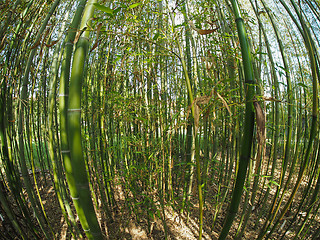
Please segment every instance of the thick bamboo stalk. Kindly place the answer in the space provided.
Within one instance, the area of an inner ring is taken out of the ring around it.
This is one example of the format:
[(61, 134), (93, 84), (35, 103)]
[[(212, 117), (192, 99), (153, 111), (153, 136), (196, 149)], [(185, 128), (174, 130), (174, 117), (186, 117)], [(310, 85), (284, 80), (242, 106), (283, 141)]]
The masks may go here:
[[(85, 76), (85, 64), (88, 53), (90, 31), (86, 30), (81, 35), (77, 43), (73, 58), (69, 89), (67, 120), (68, 129), (67, 136), (70, 152), (71, 166), (67, 166), (74, 179), (74, 184), (69, 184), (70, 192), (82, 226), (86, 234), (89, 239), (103, 239), (103, 237), (95, 211), (91, 197), (86, 166), (83, 154), (81, 128), (81, 101), (82, 83)], [(80, 28), (81, 29), (88, 27), (88, 23), (94, 12), (94, 8), (93, 4), (97, 1), (93, 0), (87, 2), (81, 21)]]
[(245, 79), (246, 106), (243, 133), (241, 146), (240, 153), (239, 165), (234, 189), (232, 195), (231, 204), (230, 202), (228, 213), (226, 217), (224, 225), (219, 236), (219, 240), (226, 239), (235, 217), (239, 206), (243, 190), (244, 183), (246, 178), (247, 169), (250, 159), (253, 135), (254, 121), (254, 109), (253, 104), (255, 91), (254, 90), (254, 78), (251, 57), (250, 49), (247, 37), (245, 30), (244, 22), (241, 16), (240, 9), (237, 0), (231, 0), (232, 5), (238, 32), (241, 49)]

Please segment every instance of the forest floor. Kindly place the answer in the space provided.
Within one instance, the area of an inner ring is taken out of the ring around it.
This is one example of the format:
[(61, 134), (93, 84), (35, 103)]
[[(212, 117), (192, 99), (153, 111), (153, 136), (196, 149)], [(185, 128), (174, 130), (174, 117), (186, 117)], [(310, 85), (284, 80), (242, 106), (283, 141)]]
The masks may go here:
[[(158, 204), (159, 211), (155, 214), (148, 214), (148, 210), (143, 208), (143, 203), (139, 207), (136, 203), (134, 209), (125, 199), (126, 194), (121, 183), (122, 180), (118, 179), (118, 183), (114, 186), (116, 205), (112, 211), (113, 221), (107, 220), (108, 218), (97, 211), (101, 225), (107, 239), (113, 240), (122, 239), (143, 240), (152, 239), (156, 240), (165, 239), (165, 234), (163, 221), (161, 216), (165, 213), (165, 221), (167, 228), (168, 239), (185, 240), (197, 239), (199, 226), (198, 225), (198, 208), (197, 191), (195, 186), (188, 208), (188, 213), (181, 213), (169, 206), (165, 206), (163, 210)], [(73, 239), (66, 222), (61, 212), (58, 201), (55, 195), (53, 185), (48, 179), (46, 184), (40, 176), (39, 178), (38, 185), (44, 208), (53, 233), (58, 240)], [(203, 237), (204, 240), (218, 239), (229, 202), (230, 196), (220, 205), (215, 205), (217, 193), (217, 189), (211, 187), (206, 193), (206, 202), (204, 212)], [(240, 239), (256, 239), (263, 225), (265, 218), (258, 220), (258, 215), (254, 210), (250, 217), (244, 236)], [(280, 230), (272, 235), (270, 239), (280, 239), (286, 228), (294, 216), (297, 206), (293, 203), (288, 213), (280, 223)], [(8, 239), (19, 239), (6, 223), (7, 219), (3, 219), (0, 223), (1, 238)], [(283, 239), (292, 239), (299, 224), (297, 223), (303, 214), (299, 214), (297, 219), (290, 230), (286, 232)], [(238, 227), (239, 217), (237, 217), (235, 223), (231, 229), (228, 239), (234, 239)], [(320, 226), (320, 218), (316, 216), (314, 223), (309, 230), (309, 235)], [(267, 208), (268, 210), (273, 198), (269, 197), (267, 201)], [(221, 209), (214, 222), (215, 214), (217, 207)], [(302, 194), (304, 183), (302, 183), (302, 189), (300, 186), (298, 194)], [(271, 195), (274, 195), (275, 189), (271, 189)], [(239, 214), (243, 211), (240, 205)], [(287, 194), (283, 202), (286, 202)], [(31, 235), (29, 239), (35, 239)], [(1, 210), (1, 216), (3, 216), (2, 209)]]

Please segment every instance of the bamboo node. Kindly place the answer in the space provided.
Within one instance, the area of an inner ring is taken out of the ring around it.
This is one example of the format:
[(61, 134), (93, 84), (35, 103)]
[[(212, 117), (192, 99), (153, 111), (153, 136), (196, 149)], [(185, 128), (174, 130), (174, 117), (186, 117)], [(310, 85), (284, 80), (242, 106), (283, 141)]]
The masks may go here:
[(244, 82), (247, 84), (255, 84), (255, 80), (253, 79), (248, 79)]
[(68, 96), (68, 94), (59, 94), (59, 97), (63, 97)]
[(101, 235), (101, 233), (99, 232), (91, 232), (92, 236), (96, 236), (96, 237)]
[(244, 21), (242, 17), (239, 17), (235, 19), (235, 22), (242, 21)]
[(71, 195), (71, 199), (74, 200), (79, 200), (81, 198), (77, 197), (72, 197)]
[(76, 186), (81, 190), (82, 188), (82, 190), (87, 189), (89, 189), (88, 185), (84, 184), (77, 184), (76, 182)]
[(89, 232), (91, 230), (89, 229), (82, 229), (86, 232)]
[(61, 153), (70, 153), (70, 150), (61, 150)]
[(79, 37), (84, 40), (89, 41), (89, 38), (84, 36)]
[(68, 112), (80, 112), (81, 111), (81, 107), (80, 109), (68, 109)]

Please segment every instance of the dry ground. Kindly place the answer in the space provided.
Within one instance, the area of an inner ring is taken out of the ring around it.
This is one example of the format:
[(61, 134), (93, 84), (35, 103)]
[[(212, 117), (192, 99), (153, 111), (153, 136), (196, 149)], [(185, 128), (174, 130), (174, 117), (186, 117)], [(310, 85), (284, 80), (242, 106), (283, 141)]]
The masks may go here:
[[(125, 193), (120, 180), (118, 182), (114, 187), (116, 193), (115, 196), (117, 204), (113, 211), (113, 221), (107, 220), (107, 217), (103, 214), (98, 213), (99, 220), (105, 234), (106, 239), (115, 240), (122, 239), (147, 240), (152, 239), (156, 240), (165, 239), (165, 235), (163, 223), (160, 218), (155, 215), (151, 217), (152, 220), (148, 222), (147, 211), (142, 206), (135, 207), (135, 213), (130, 206), (125, 200), (125, 195), (131, 196), (129, 192)], [(197, 194), (195, 189), (189, 208), (189, 215), (181, 214), (170, 206), (166, 206), (164, 210), (168, 234), (168, 239), (185, 240), (197, 239), (198, 233), (198, 213)], [(47, 217), (56, 239), (73, 239), (62, 214), (57, 200), (54, 193), (53, 185), (48, 181), (46, 186), (40, 176), (38, 182), (43, 205), (46, 210)], [(212, 188), (208, 190), (206, 198), (207, 200), (204, 212), (204, 218), (203, 239), (208, 240), (217, 239), (220, 232), (228, 204), (227, 200), (221, 206), (221, 210), (212, 228), (214, 216), (217, 207), (214, 200), (218, 190)], [(248, 226), (243, 239), (256, 239), (259, 230), (262, 226), (262, 221), (255, 226), (258, 228), (254, 228), (258, 214), (254, 211), (250, 218)], [(8, 219), (3, 219), (0, 223), (1, 239), (19, 239), (12, 230), (7, 223)], [(285, 220), (281, 222), (281, 235), (288, 224), (293, 215), (297, 206), (293, 204), (290, 211), (286, 216)], [(236, 221), (231, 230), (229, 239), (233, 239), (237, 229), (239, 221)], [(284, 239), (292, 239), (296, 225), (287, 232)], [(311, 232), (318, 228), (320, 224), (317, 216), (311, 230)], [(280, 239), (280, 235), (276, 232), (271, 239)], [(160, 204), (158, 206), (159, 212), (158, 216), (162, 216)], [(303, 192), (303, 184), (299, 191)], [(267, 203), (271, 205), (271, 197)], [(5, 216), (3, 214), (1, 208), (1, 216)], [(243, 211), (240, 207), (239, 212)], [(29, 236), (31, 240), (33, 236)]]

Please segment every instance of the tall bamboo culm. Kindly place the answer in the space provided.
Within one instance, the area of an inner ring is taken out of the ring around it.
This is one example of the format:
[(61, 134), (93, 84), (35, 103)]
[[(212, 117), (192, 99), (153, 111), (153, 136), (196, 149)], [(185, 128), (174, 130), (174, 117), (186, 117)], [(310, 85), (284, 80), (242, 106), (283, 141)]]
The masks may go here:
[(243, 62), (243, 66), (245, 78), (245, 115), (241, 145), (240, 152), (239, 165), (235, 185), (232, 194), (232, 198), (229, 207), (227, 215), (225, 219), (224, 225), (219, 236), (219, 240), (226, 239), (235, 217), (237, 213), (241, 198), (246, 177), (247, 170), (251, 156), (251, 150), (253, 138), (254, 120), (254, 108), (253, 104), (255, 91), (255, 84), (252, 64), (250, 48), (244, 25), (244, 21), (241, 16), (240, 9), (237, 0), (231, 0), (232, 7), (235, 18), (240, 43), (241, 51)]

